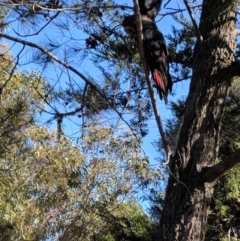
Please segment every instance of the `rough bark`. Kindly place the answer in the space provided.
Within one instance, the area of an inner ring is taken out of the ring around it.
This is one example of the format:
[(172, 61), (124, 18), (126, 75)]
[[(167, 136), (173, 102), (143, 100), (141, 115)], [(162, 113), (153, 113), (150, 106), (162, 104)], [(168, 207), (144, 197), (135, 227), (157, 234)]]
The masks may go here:
[(169, 167), (170, 173), (163, 210), (160, 223), (160, 240), (175, 241), (175, 240), (182, 241), (203, 241), (206, 234), (207, 214), (212, 196), (214, 184), (215, 180), (207, 183), (204, 179), (204, 174), (210, 167), (214, 165), (218, 152), (219, 140), (221, 129), (221, 119), (223, 112), (226, 98), (228, 94), (232, 76), (229, 70), (235, 60), (234, 56), (236, 45), (236, 35), (235, 31), (237, 0), (204, 0), (203, 3), (199, 29), (200, 35), (194, 50), (193, 71), (189, 94), (186, 104), (185, 115), (179, 134), (176, 152), (172, 159)]

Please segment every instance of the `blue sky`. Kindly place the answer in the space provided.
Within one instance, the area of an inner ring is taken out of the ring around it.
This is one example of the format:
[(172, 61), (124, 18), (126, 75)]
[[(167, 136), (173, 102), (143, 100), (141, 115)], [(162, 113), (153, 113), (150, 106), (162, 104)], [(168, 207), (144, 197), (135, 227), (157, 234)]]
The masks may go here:
[[(152, 142), (158, 140), (159, 136), (156, 124), (153, 116), (149, 123), (149, 133), (144, 139), (143, 148), (147, 156), (149, 156), (152, 162), (155, 163), (154, 158), (159, 155), (155, 151), (153, 147)], [(174, 84), (173, 90), (174, 95), (169, 95), (169, 102), (187, 96), (189, 87), (189, 81), (185, 81)], [(161, 20), (161, 13), (156, 19), (159, 28), (164, 35), (170, 34), (171, 30), (171, 25), (175, 25), (176, 28), (176, 23), (171, 16), (167, 16), (162, 19)], [(87, 59), (79, 62), (79, 67), (86, 76), (90, 73), (92, 77), (101, 78), (100, 74), (96, 69), (92, 70), (92, 64)], [(164, 123), (165, 120), (171, 116), (171, 113), (168, 106), (163, 102), (159, 100), (158, 105), (160, 113)], [(70, 134), (76, 132), (75, 128), (68, 120), (65, 124), (65, 131)], [(36, 70), (39, 66), (33, 63), (29, 63), (25, 65), (22, 65), (20, 70), (27, 70), (31, 69)], [(15, 23), (6, 30), (8, 34), (13, 34), (13, 29), (22, 33), (21, 29)], [(177, 0), (172, 1), (166, 6), (169, 8), (177, 8), (183, 4)], [(14, 55), (18, 53), (20, 46), (19, 44), (12, 45), (13, 42), (7, 41), (12, 48), (11, 50)], [(56, 73), (53, 65), (51, 68), (47, 69), (45, 76), (50, 77)], [(48, 115), (42, 115), (39, 120), (42, 124), (49, 119)], [(118, 1), (119, 4), (128, 5), (131, 3), (132, 6), (132, 1)], [(23, 61), (27, 62), (31, 55), (29, 51), (24, 57)], [(84, 46), (84, 40), (87, 36), (82, 33), (78, 38), (83, 40), (83, 48)], [(27, 39), (33, 41), (31, 42), (36, 42), (39, 36), (35, 36)], [(76, 34), (73, 29), (72, 34), (79, 35), (79, 30)], [(51, 128), (56, 128), (56, 124), (52, 124)], [(77, 117), (73, 118), (71, 117), (74, 121), (78, 121)], [(54, 30), (50, 35), (54, 36)], [(166, 11), (164, 8), (160, 13)], [(163, 1), (163, 6), (167, 2)], [(64, 86), (64, 81), (60, 84)], [(58, 40), (56, 37), (56, 43)], [(131, 14), (131, 12), (128, 13)]]

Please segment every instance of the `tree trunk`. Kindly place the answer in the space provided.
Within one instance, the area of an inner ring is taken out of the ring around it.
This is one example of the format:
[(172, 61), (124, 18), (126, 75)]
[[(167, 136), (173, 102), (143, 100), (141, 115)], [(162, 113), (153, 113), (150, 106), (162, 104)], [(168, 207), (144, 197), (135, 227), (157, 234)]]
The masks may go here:
[(205, 236), (207, 224), (207, 215), (213, 191), (214, 182), (208, 183), (203, 180), (204, 174), (210, 167), (214, 165), (218, 154), (218, 150), (220, 133), (220, 124), (226, 99), (231, 82), (231, 75), (230, 68), (235, 60), (234, 57), (236, 45), (236, 20), (237, 0), (203, 0), (202, 11), (199, 30), (200, 32), (194, 52), (193, 65), (193, 72), (189, 95), (186, 102), (186, 106), (184, 118), (179, 134), (176, 152), (172, 158), (169, 168), (170, 172), (164, 205), (160, 223), (160, 240), (174, 241), (175, 240), (181, 241), (185, 240), (203, 241)]

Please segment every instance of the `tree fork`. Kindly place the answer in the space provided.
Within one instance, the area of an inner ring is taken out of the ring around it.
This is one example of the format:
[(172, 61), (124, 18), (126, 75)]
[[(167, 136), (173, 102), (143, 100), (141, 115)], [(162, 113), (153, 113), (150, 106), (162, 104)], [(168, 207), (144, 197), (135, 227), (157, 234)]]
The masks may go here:
[(212, 196), (214, 186), (216, 179), (211, 182), (206, 182), (204, 175), (215, 163), (218, 153), (219, 142), (221, 127), (221, 119), (232, 78), (230, 69), (235, 60), (234, 57), (236, 45), (236, 20), (237, 0), (203, 0), (202, 11), (199, 30), (200, 35), (195, 46), (193, 62), (193, 72), (189, 94), (186, 103), (184, 119), (179, 134), (176, 152), (172, 159), (169, 167), (170, 173), (160, 224), (160, 240), (176, 241), (200, 241), (204, 240), (207, 224), (207, 214)]

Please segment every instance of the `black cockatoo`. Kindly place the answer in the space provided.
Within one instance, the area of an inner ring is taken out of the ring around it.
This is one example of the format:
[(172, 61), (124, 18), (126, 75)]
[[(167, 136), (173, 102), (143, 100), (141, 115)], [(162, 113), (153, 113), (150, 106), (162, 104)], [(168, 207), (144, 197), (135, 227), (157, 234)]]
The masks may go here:
[[(157, 89), (160, 96), (160, 99), (164, 98), (165, 102), (167, 101), (167, 96), (172, 90), (172, 81), (169, 72), (168, 53), (166, 44), (163, 36), (161, 32), (159, 31), (155, 22), (146, 16), (142, 16), (143, 35), (143, 39), (144, 43), (143, 43), (145, 55), (146, 60), (153, 78), (156, 84)], [(137, 31), (136, 30), (135, 15), (125, 17), (123, 22), (123, 26), (128, 34), (136, 35)]]
[(160, 9), (162, 2), (162, 0), (138, 0), (139, 5), (141, 14), (143, 15), (147, 15), (149, 18), (154, 19), (157, 15)]

